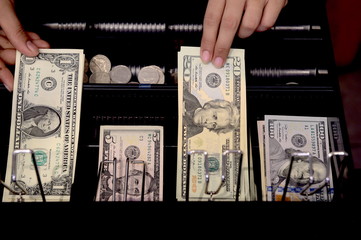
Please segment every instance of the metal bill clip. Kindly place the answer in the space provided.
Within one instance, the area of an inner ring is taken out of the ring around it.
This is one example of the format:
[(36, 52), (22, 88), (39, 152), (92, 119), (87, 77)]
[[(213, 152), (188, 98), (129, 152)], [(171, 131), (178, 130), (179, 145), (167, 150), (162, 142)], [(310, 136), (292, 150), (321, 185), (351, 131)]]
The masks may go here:
[[(109, 165), (112, 164), (113, 164), (113, 168), (112, 189), (112, 200), (115, 201), (116, 201), (116, 185), (117, 163), (116, 159), (112, 159), (114, 160), (105, 160), (101, 162), (100, 163), (98, 174), (98, 182), (99, 186), (102, 186), (101, 181), (102, 176), (104, 173), (104, 172), (109, 170)], [(100, 192), (100, 188), (96, 190)]]
[[(238, 174), (236, 190), (236, 201), (238, 201), (239, 195), (240, 182), (241, 166), (242, 159), (243, 153), (241, 150), (225, 150), (222, 154), (222, 169), (221, 182), (219, 186), (216, 191), (212, 192), (213, 191), (208, 191), (208, 185), (209, 179), (208, 179), (206, 191), (206, 194), (210, 194), (210, 201), (214, 200), (213, 199), (213, 195), (217, 194), (223, 186), (225, 182), (226, 178), (227, 170), (227, 158), (229, 154), (240, 154), (240, 156), (238, 164)], [(206, 178), (207, 176), (207, 172), (209, 168), (207, 167), (206, 168)], [(206, 166), (210, 166), (207, 164), (206, 164)]]
[(208, 156), (208, 152), (207, 152), (203, 150), (193, 150), (188, 152), (188, 164), (187, 179), (188, 183), (187, 184), (187, 189), (186, 198), (188, 201), (189, 197), (189, 188), (190, 156), (193, 154), (200, 154), (204, 155), (205, 169), (205, 183), (206, 185), (205, 190), (205, 194), (210, 195), (209, 201), (213, 201), (214, 199), (213, 200), (214, 195), (218, 194), (222, 187), (223, 187), (226, 180), (227, 170), (227, 158), (229, 154), (240, 154), (240, 156), (238, 166), (238, 176), (237, 183), (236, 200), (238, 200), (239, 193), (240, 179), (240, 168), (243, 154), (241, 150), (227, 150), (222, 153), (222, 161), (221, 180), (218, 186), (215, 190), (209, 190), (210, 180), (210, 165)]
[[(309, 178), (308, 182), (305, 186), (300, 192), (300, 195), (306, 196), (305, 201), (309, 200), (308, 197), (318, 192), (323, 188), (326, 187), (327, 201), (330, 201), (331, 197), (330, 186), (330, 180), (331, 168), (330, 159), (335, 155), (345, 155), (345, 152), (335, 152), (328, 154), (327, 158), (323, 162), (325, 171), (324, 174), (324, 178), (321, 173), (322, 178), (318, 180), (319, 174), (315, 173), (314, 167), (318, 165), (314, 158), (310, 153), (300, 152), (292, 153), (290, 166), (282, 198), (284, 202), (289, 183), (291, 176), (291, 174), (293, 163), (296, 157), (299, 158), (303, 158), (307, 157), (307, 159), (309, 166)], [(317, 183), (317, 187), (311, 188), (311, 186), (316, 186)]]
[[(200, 154), (204, 155), (206, 161), (208, 162), (208, 152), (203, 150), (192, 150), (188, 152), (187, 164), (187, 168), (186, 185), (186, 201), (189, 201), (189, 189), (190, 177), (191, 155), (196, 154)], [(209, 181), (209, 177), (208, 175), (208, 179)], [(207, 182), (207, 178), (206, 176), (206, 180)]]
[(43, 203), (44, 202), (46, 202), (45, 196), (39, 172), (37, 165), (34, 151), (33, 151), (29, 149), (21, 149), (17, 150), (14, 150), (12, 154), (12, 163), (11, 184), (15, 187), (11, 187), (7, 185), (1, 181), (1, 182), (8, 190), (14, 194), (18, 194), (19, 196), (18, 202), (23, 202), (24, 200), (21, 195), (25, 195), (29, 193), (28, 192), (25, 187), (17, 178), (17, 155), (20, 154), (30, 154), (31, 156), (32, 162), (34, 166), (35, 171), (37, 180), (39, 185), (39, 188)]
[[(323, 183), (317, 188), (316, 188), (309, 190), (311, 186), (311, 185), (315, 183), (314, 171), (313, 166), (313, 162), (311, 154), (310, 153), (308, 157), (309, 167), (309, 172), (310, 176), (309, 177), (309, 181), (305, 187), (304, 187), (300, 193), (301, 195), (306, 196), (306, 200), (307, 200), (309, 195), (312, 195), (324, 187), (324, 183)], [(329, 172), (329, 167), (326, 159), (325, 158), (326, 173), (326, 178), (328, 178)], [(325, 181), (324, 179), (323, 181)], [(328, 194), (327, 195), (328, 197)]]
[[(289, 169), (286, 180), (281, 201), (285, 201), (289, 183), (291, 178), (291, 174), (294, 161), (296, 157), (301, 158), (303, 158), (307, 157), (309, 162), (310, 162), (310, 166), (309, 170), (310, 172), (309, 187), (313, 182), (313, 173), (311, 159), (312, 157), (310, 153), (308, 152), (295, 152), (291, 154), (291, 160)], [(303, 192), (309, 188), (307, 186), (305, 190), (304, 188), (302, 192)]]
[(209, 168), (210, 168), (209, 163), (208, 155), (205, 155), (205, 177), (206, 185), (205, 194), (210, 195), (210, 197), (209, 201), (213, 201), (213, 196), (219, 193), (220, 190), (224, 184), (226, 179), (226, 154), (223, 153), (222, 156), (222, 166), (221, 177), (221, 181), (218, 187), (215, 191), (210, 191), (209, 188), (210, 177)]
[(345, 157), (348, 157), (348, 153), (344, 151), (333, 151), (335, 152), (330, 152), (328, 155), (328, 159), (329, 163), (331, 162), (331, 158), (338, 156), (342, 157), (341, 159), (340, 157), (341, 163), (339, 167), (338, 171), (338, 178), (342, 178), (345, 170), (347, 166), (347, 164), (346, 166), (347, 161), (345, 161)]
[(129, 165), (132, 164), (143, 164), (142, 174), (141, 193), (140, 191), (141, 196), (141, 200), (140, 201), (144, 202), (145, 189), (145, 185), (146, 167), (147, 163), (145, 161), (141, 160), (135, 160), (127, 158), (126, 162), (125, 177), (124, 197), (124, 201), (127, 201), (129, 184), (128, 186), (129, 180)]
[[(333, 151), (335, 152), (330, 152), (328, 155), (328, 162), (331, 166), (331, 159), (336, 156), (340, 156), (343, 157), (342, 160), (341, 165), (339, 170), (339, 174), (337, 180), (338, 184), (340, 185), (343, 177), (346, 166), (346, 162), (348, 161), (345, 161), (344, 157), (348, 157), (348, 153), (344, 151)], [(329, 174), (330, 174), (329, 172), (325, 180), (325, 185), (327, 189), (328, 194), (329, 192), (330, 181)]]
[(5, 188), (10, 191), (10, 192), (14, 194), (17, 194), (21, 197), (17, 200), (20, 202), (23, 202), (23, 199), (21, 195), (23, 193), (27, 193), (23, 191), (18, 192), (20, 191), (17, 191), (7, 184), (1, 179), (0, 178), (0, 182), (4, 187)]
[(327, 199), (327, 201), (331, 201), (330, 183), (331, 165), (331, 158), (334, 156), (347, 156), (349, 155), (345, 152), (342, 151), (338, 152), (332, 152), (328, 154), (326, 160), (325, 158), (324, 163), (326, 171), (325, 177), (320, 183), (318, 187), (309, 191), (308, 190), (314, 182), (315, 184), (313, 165), (312, 166), (313, 162), (311, 158), (309, 162), (310, 166), (309, 165), (310, 172), (310, 180), (307, 186), (301, 191), (301, 195), (308, 196), (313, 194), (317, 192), (323, 188), (326, 187)]

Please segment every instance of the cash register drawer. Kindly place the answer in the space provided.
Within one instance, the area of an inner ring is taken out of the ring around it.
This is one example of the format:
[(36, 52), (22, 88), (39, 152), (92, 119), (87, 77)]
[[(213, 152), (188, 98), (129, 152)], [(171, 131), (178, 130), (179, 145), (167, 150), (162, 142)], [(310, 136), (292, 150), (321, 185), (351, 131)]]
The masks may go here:
[[(105, 206), (94, 201), (97, 185), (99, 125), (159, 125), (164, 127), (164, 200), (161, 205), (176, 204), (176, 174), (178, 122), (178, 97), (177, 80), (169, 73), (177, 68), (177, 52), (181, 45), (200, 46), (201, 33), (194, 30), (180, 31), (159, 31), (119, 32), (91, 29), (80, 30), (75, 29), (52, 30), (42, 25), (46, 23), (74, 23), (85, 22), (91, 25), (98, 22), (109, 23), (165, 23), (167, 27), (172, 24), (181, 24), (184, 29), (190, 24), (201, 24), (207, 1), (180, 1), (175, 5), (162, 1), (151, 4), (143, 2), (136, 4), (132, 1), (123, 2), (121, 14), (111, 7), (110, 1), (104, 1), (98, 9), (88, 3), (67, 10), (65, 3), (50, 13), (43, 6), (43, 14), (34, 16), (29, 9), (35, 4), (26, 2), (17, 4), (18, 12), (26, 28), (37, 32), (55, 48), (83, 48), (88, 62), (95, 54), (105, 54), (111, 61), (113, 66), (120, 64), (131, 66), (157, 65), (165, 69), (165, 83), (160, 85), (118, 84), (96, 84), (84, 83), (81, 114), (81, 122), (77, 163), (74, 182), (71, 195), (71, 203), (87, 203), (91, 206)], [(262, 33), (256, 33), (248, 39), (236, 39), (232, 47), (246, 49), (247, 114), (255, 171), (256, 185), (260, 190), (259, 158), (256, 121), (263, 119), (266, 114), (309, 116), (338, 117), (342, 127), (345, 151), (350, 152), (347, 133), (329, 36), (324, 1), (309, 1), (309, 4), (290, 1), (277, 21), (276, 26), (306, 26), (304, 30), (279, 30), (275, 29)], [(2, 113), (0, 120), (0, 158), (1, 175), (3, 179), (5, 174), (11, 116), (12, 94), (0, 85), (0, 98)], [(341, 201), (353, 197), (352, 182), (340, 185), (340, 195), (336, 199)], [(301, 75), (283, 74), (287, 70), (311, 70), (306, 74)], [(259, 189), (258, 199), (253, 206), (271, 206), (271, 203), (262, 203)], [(348, 170), (352, 171), (352, 157), (348, 157)], [(111, 206), (120, 205), (125, 203), (107, 203)], [(224, 203), (221, 207), (226, 208), (231, 203)], [(10, 204), (0, 203), (1, 207)], [(308, 14), (300, 14), (307, 10)], [(16, 209), (13, 203), (11, 209)], [(35, 205), (29, 204), (29, 208)]]

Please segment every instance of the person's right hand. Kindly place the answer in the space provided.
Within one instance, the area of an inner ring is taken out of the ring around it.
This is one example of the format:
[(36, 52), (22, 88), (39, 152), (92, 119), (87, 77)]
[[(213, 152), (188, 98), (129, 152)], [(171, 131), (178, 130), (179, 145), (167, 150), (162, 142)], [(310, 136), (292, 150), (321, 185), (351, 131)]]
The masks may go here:
[(228, 55), (235, 36), (237, 35), (241, 38), (247, 38), (256, 31), (260, 32), (265, 31), (274, 25), (281, 11), (287, 4), (289, 0), (208, 0), (208, 3), (204, 18), (203, 27), (203, 33), (201, 43), (201, 50), (200, 54), (203, 62), (206, 63), (212, 62), (214, 66), (219, 68), (223, 66)]
[(41, 39), (36, 33), (30, 32), (26, 32), (22, 26), (15, 12), (14, 5), (14, 0), (0, 0), (0, 80), (9, 91), (13, 91), (13, 81), (14, 81), (12, 72), (7, 68), (6, 64), (14, 65), (16, 56), (16, 50), (18, 50), (25, 55), (30, 57), (37, 56), (39, 52), (39, 48), (49, 48), (50, 46), (47, 42)]

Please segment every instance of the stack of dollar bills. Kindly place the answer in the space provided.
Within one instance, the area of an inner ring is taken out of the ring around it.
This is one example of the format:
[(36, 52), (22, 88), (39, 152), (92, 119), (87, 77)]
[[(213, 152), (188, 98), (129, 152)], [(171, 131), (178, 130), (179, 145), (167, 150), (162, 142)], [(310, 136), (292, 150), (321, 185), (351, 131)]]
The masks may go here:
[(246, 95), (246, 87), (244, 53), (243, 49), (232, 49), (222, 68), (215, 68), (212, 63), (204, 64), (200, 59), (200, 47), (181, 47), (178, 57), (178, 100), (179, 118), (178, 125), (177, 184), (176, 193), (178, 201), (205, 201), (212, 200), (216, 201), (255, 200), (255, 186), (253, 181), (252, 168), (248, 161)]
[(163, 201), (163, 126), (135, 126), (115, 125), (113, 126), (100, 126), (99, 157), (99, 183), (95, 201), (103, 202), (116, 201)]
[[(14, 83), (13, 100), (8, 158), (5, 181), (13, 191), (4, 190), (3, 202), (17, 201), (20, 194), (23, 201), (43, 201), (36, 172), (38, 168), (41, 184), (46, 201), (69, 201), (75, 170), (77, 154), (83, 77), (84, 59), (83, 50), (65, 49), (42, 49), (37, 57), (28, 57), (17, 51)], [(22, 150), (31, 150), (34, 154), (21, 153)], [(35, 156), (37, 167), (33, 165), (32, 156)], [(16, 155), (13, 159), (13, 151), (21, 151)]]
[[(329, 152), (339, 151), (343, 150), (342, 135), (338, 118), (295, 116), (265, 115), (264, 120), (258, 121), (258, 135), (260, 154), (262, 197), (262, 201), (331, 201), (334, 195), (334, 183), (333, 179), (339, 175), (338, 171), (332, 171), (332, 169), (337, 170), (340, 163), (336, 160), (329, 157)], [(336, 176), (332, 176), (335, 172)]]

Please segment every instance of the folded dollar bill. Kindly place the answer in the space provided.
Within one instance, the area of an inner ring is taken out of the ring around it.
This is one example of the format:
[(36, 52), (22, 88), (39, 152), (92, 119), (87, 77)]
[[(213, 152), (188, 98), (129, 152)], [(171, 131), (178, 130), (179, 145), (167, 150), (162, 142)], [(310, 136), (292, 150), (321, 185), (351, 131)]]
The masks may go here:
[[(27, 191), (21, 195), (25, 201), (42, 201), (35, 172), (35, 166), (39, 169), (42, 184), (47, 201), (69, 201), (76, 163), (79, 129), (84, 60), (83, 50), (69, 49), (41, 49), (39, 55), (35, 57), (28, 57), (17, 51), (16, 60), (10, 137), (6, 176), (6, 182), (10, 184), (13, 189), (19, 190), (19, 185)], [(33, 165), (30, 154), (19, 154), (13, 163), (12, 152), (22, 149), (29, 149), (33, 151), (36, 159), (37, 166)], [(3, 201), (16, 201), (19, 196), (15, 193), (4, 190)], [(11, 182), (14, 173), (18, 183)]]
[(99, 183), (95, 201), (163, 201), (163, 126), (100, 126), (99, 157)]

